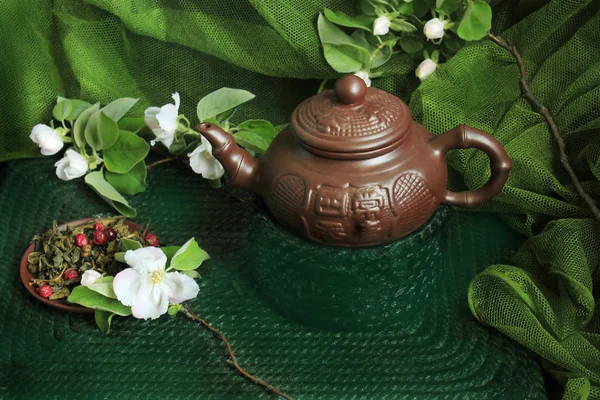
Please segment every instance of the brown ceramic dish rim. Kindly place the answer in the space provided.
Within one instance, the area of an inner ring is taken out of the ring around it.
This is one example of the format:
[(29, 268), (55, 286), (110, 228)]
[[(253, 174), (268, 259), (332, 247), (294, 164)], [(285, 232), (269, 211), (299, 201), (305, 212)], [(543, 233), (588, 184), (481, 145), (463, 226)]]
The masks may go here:
[[(28, 292), (39, 301), (51, 307), (65, 311), (70, 312), (86, 314), (91, 314), (95, 311), (92, 309), (77, 305), (72, 305), (65, 300), (67, 299), (51, 300), (44, 298), (38, 294), (33, 286), (29, 285), (29, 281), (34, 278), (33, 274), (28, 270), (28, 255), (34, 250), (34, 245), (32, 242), (25, 251), (22, 257), (20, 265), (20, 274), (22, 282)], [(86, 218), (64, 223), (58, 226), (59, 230), (65, 230), (67, 226), (76, 226), (97, 219), (103, 219), (101, 218)], [(138, 230), (143, 230), (143, 227), (135, 223), (125, 219), (125, 222), (130, 228)]]

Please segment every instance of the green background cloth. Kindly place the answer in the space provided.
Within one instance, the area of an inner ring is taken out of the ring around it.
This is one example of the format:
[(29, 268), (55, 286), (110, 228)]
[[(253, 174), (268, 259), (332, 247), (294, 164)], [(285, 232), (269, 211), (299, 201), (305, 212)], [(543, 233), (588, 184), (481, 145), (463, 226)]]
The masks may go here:
[[(35, 123), (48, 122), (56, 95), (105, 103), (123, 95), (141, 98), (133, 113), (141, 114), (146, 106), (169, 103), (172, 91), (181, 92), (183, 113), (193, 118), (197, 99), (222, 86), (245, 88), (258, 96), (241, 108), (235, 118), (265, 118), (282, 127), (297, 104), (317, 90), (319, 79), (336, 77), (322, 57), (315, 26), (316, 14), (324, 7), (351, 12), (355, 2), (270, 0), (203, 2), (182, 1), (40, 0), (28, 2), (12, 1), (0, 4), (0, 93), (0, 160), (40, 155), (27, 136)], [(600, 233), (560, 165), (555, 144), (543, 119), (519, 95), (518, 70), (511, 56), (490, 42), (486, 40), (466, 47), (420, 86), (414, 75), (415, 61), (399, 53), (380, 69), (383, 76), (373, 84), (409, 101), (415, 117), (436, 134), (463, 122), (492, 133), (504, 144), (515, 165), (506, 188), (496, 200), (479, 209), (498, 212), (514, 228), (529, 237), (512, 261), (498, 259), (474, 280), (467, 295), (474, 315), (542, 356), (545, 367), (568, 387), (564, 398), (600, 398), (600, 369), (597, 268)], [(600, 51), (600, 1), (566, 0), (494, 0), (494, 32), (514, 42), (524, 56), (533, 92), (550, 109), (567, 143), (569, 156), (588, 193), (599, 199)], [(77, 210), (68, 189), (72, 187), (56, 180), (49, 198), (15, 242), (7, 241), (7, 257), (14, 261), (28, 237), (47, 226), (52, 217), (89, 216), (87, 210)], [(487, 178), (489, 170), (484, 154), (469, 150), (454, 153), (448, 158), (456, 173), (451, 185), (454, 189), (479, 187)], [(182, 208), (197, 205), (165, 201), (168, 191), (149, 199), (170, 208), (173, 216)], [(51, 171), (52, 162), (24, 164), (12, 162), (9, 168)], [(15, 189), (4, 181), (1, 196), (15, 195)], [(184, 231), (204, 237), (216, 233), (193, 230)], [(63, 328), (80, 317), (63, 317)], [(18, 313), (6, 313), (4, 319), (16, 321)], [(80, 195), (93, 202), (91, 192), (83, 190)], [(10, 307), (24, 307), (17, 301)], [(104, 352), (112, 347), (104, 342)]]
[[(167, 244), (182, 243), (193, 235), (212, 258), (201, 266), (200, 296), (189, 304), (196, 312), (226, 334), (242, 367), (299, 400), (372, 399), (449, 399), (542, 400), (547, 398), (537, 357), (502, 334), (473, 320), (465, 295), (470, 278), (488, 264), (507, 260), (521, 239), (493, 215), (453, 212), (437, 235), (431, 235), (437, 249), (436, 266), (421, 258), (421, 274), (416, 266), (398, 285), (398, 292), (428, 279), (428, 268), (439, 274), (438, 283), (415, 286), (427, 301), (407, 304), (421, 312), (412, 318), (395, 318), (401, 323), (368, 331), (326, 329), (298, 323), (280, 314), (271, 300), (265, 298), (263, 288), (269, 286), (255, 272), (259, 258), (282, 259), (277, 247), (268, 254), (269, 239), (278, 238), (283, 248), (301, 248), (296, 238), (282, 231), (251, 203), (238, 200), (239, 193), (226, 189), (216, 190), (182, 163), (151, 169), (149, 190), (131, 200), (140, 213), (139, 224), (151, 222), (153, 231)], [(261, 388), (246, 381), (226, 364), (226, 349), (209, 331), (182, 315), (147, 321), (115, 317), (110, 334), (104, 336), (95, 326), (92, 316), (72, 315), (40, 304), (21, 285), (17, 265), (33, 234), (45, 230), (54, 220), (66, 221), (112, 211), (109, 206), (91, 192), (82, 180), (65, 183), (54, 179), (51, 159), (6, 162), (1, 170), (0, 202), (2, 229), (0, 235), (0, 399), (128, 398), (135, 399), (275, 399)], [(303, 274), (290, 279), (311, 282), (316, 286), (332, 284), (332, 293), (342, 293), (344, 285), (319, 281)], [(417, 246), (395, 243), (396, 257), (411, 257), (403, 251)], [(255, 248), (259, 233), (266, 239), (259, 251)], [(312, 308), (317, 310), (323, 297), (316, 297)], [(315, 244), (305, 243), (306, 252), (315, 251)], [(363, 266), (375, 273), (379, 269), (373, 264)], [(311, 266), (296, 262), (296, 266), (310, 271)], [(366, 258), (374, 249), (359, 250)], [(373, 304), (379, 295), (371, 289)], [(278, 277), (280, 283), (286, 281), (285, 273)], [(397, 299), (411, 299), (401, 294)]]

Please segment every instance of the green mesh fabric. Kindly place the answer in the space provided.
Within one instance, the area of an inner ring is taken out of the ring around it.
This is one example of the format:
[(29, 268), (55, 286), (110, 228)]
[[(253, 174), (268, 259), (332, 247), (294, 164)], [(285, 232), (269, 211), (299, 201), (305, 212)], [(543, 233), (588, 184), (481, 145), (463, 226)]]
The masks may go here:
[[(324, 7), (351, 13), (355, 1), (333, 0), (162, 1), (132, 0), (39, 0), (0, 2), (0, 160), (40, 155), (28, 138), (32, 125), (50, 120), (52, 104), (57, 95), (105, 103), (119, 96), (133, 96), (141, 98), (133, 112), (140, 114), (146, 106), (167, 103), (173, 90), (181, 92), (183, 113), (193, 118), (197, 99), (222, 86), (245, 88), (258, 96), (241, 108), (235, 118), (266, 118), (278, 126), (285, 125), (294, 106), (316, 91), (321, 79), (336, 77), (321, 55), (315, 24), (316, 14)], [(544, 364), (566, 387), (565, 398), (599, 398), (598, 390), (597, 285), (598, 232), (559, 164), (554, 144), (543, 121), (519, 95), (517, 69), (511, 56), (487, 41), (466, 48), (419, 87), (413, 72), (417, 62), (402, 54), (394, 55), (373, 84), (409, 101), (416, 118), (436, 134), (463, 122), (491, 132), (506, 145), (515, 167), (503, 195), (484, 209), (499, 212), (510, 225), (531, 238), (512, 262), (473, 250), (497, 238), (481, 235), (477, 242), (467, 240), (468, 257), (459, 252), (466, 249), (457, 238), (453, 263), (466, 256), (468, 268), (498, 262), (476, 278), (469, 293), (471, 306), (478, 319), (500, 330), (549, 360)], [(92, 368), (85, 388), (110, 396), (117, 392), (108, 385), (125, 375), (131, 397), (143, 397), (156, 381), (167, 398), (167, 379), (174, 397), (190, 388), (255, 397), (259, 391), (240, 384), (218, 361), (221, 351), (203, 333), (192, 338), (202, 341), (198, 353), (185, 353), (182, 339), (155, 357), (148, 354), (168, 337), (191, 337), (186, 323), (169, 319), (160, 334), (149, 324), (126, 321), (122, 333), (100, 339), (87, 320), (42, 309), (20, 292), (15, 292), (11, 279), (1, 280), (8, 297), (3, 297), (3, 338), (0, 386), (12, 393), (29, 390), (41, 396), (57, 396), (72, 381), (69, 374)], [(597, 199), (599, 194), (598, 107), (599, 58), (598, 1), (568, 0), (494, 0), (493, 31), (514, 41), (524, 55), (533, 91), (551, 109), (566, 139), (570, 157), (587, 190)], [(39, 163), (10, 163), (2, 185), (3, 213), (18, 230), (18, 234), (4, 230), (2, 273), (9, 274), (29, 236), (45, 228), (52, 219), (67, 220), (107, 209), (86, 187), (61, 184), (52, 174), (52, 161)], [(193, 233), (218, 247), (238, 242), (237, 219), (221, 214), (219, 227), (199, 224), (203, 210), (219, 211), (223, 200), (204, 190), (191, 200), (183, 186), (174, 190), (166, 185), (132, 200), (141, 213), (160, 227), (172, 241), (180, 242)], [(218, 290), (233, 284), (219, 272), (206, 288), (214, 288), (212, 305), (202, 310), (218, 323), (245, 320), (256, 329), (247, 335), (238, 329), (237, 343), (253, 345), (251, 361), (284, 387), (302, 372), (316, 367), (301, 345), (310, 341), (308, 332), (295, 351), (296, 368), (283, 369), (267, 351), (277, 352), (298, 338), (290, 336), (274, 344), (270, 325), (254, 323), (257, 315), (250, 296), (219, 297)], [(321, 368), (321, 382), (301, 385), (307, 393), (332, 393), (347, 384), (358, 392), (344, 392), (347, 398), (382, 387), (411, 394), (410, 374), (385, 387), (390, 375), (373, 366), (373, 374), (361, 381), (349, 373), (332, 381), (321, 354), (334, 351), (324, 345), (311, 350)], [(490, 173), (484, 155), (464, 150), (450, 156), (454, 171), (453, 189), (480, 186)], [(335, 365), (342, 370), (352, 358), (349, 348), (355, 345), (379, 358), (377, 338), (352, 337)], [(126, 343), (133, 333), (142, 337), (132, 352), (136, 357), (115, 359), (111, 345)], [(459, 238), (478, 228), (478, 215), (455, 231)], [(38, 362), (48, 346), (56, 350), (48, 365)], [(8, 199), (28, 189), (32, 203)], [(28, 167), (38, 186), (22, 183)], [(63, 360), (66, 349), (74, 354), (67, 359), (84, 362), (72, 366)], [(54, 182), (40, 198), (34, 192), (48, 182)], [(41, 381), (30, 389), (22, 384), (24, 378)], [(323, 333), (328, 347), (339, 342)], [(177, 178), (190, 179), (190, 172), (181, 170)], [(196, 373), (211, 370), (203, 382)], [(463, 375), (447, 371), (448, 381)], [(475, 271), (465, 269), (465, 283)], [(106, 375), (120, 364), (120, 374)], [(37, 171), (43, 169), (43, 179), (37, 180)], [(153, 360), (164, 366), (151, 369)], [(158, 182), (151, 172), (151, 186)], [(501, 340), (497, 347), (511, 347)], [(398, 376), (407, 371), (397, 366)], [(166, 221), (179, 221), (173, 228)], [(153, 371), (147, 380), (143, 371)], [(52, 392), (43, 395), (42, 386)]]
[[(415, 117), (438, 134), (460, 123), (466, 123), (493, 133), (504, 145), (513, 161), (513, 168), (507, 185), (499, 197), (479, 209), (500, 212), (512, 226), (530, 237), (510, 263), (491, 266), (477, 276), (470, 287), (469, 298), (474, 315), (481, 321), (497, 328), (539, 354), (546, 360), (544, 364), (554, 377), (566, 385), (565, 399), (600, 399), (600, 325), (598, 321), (598, 264), (600, 260), (600, 228), (579, 198), (558, 159), (556, 145), (542, 116), (532, 111), (527, 101), (520, 97), (518, 67), (508, 53), (487, 41), (466, 48), (417, 89), (410, 101)], [(569, 157), (586, 190), (595, 198), (600, 198), (600, 109), (597, 102), (600, 97), (600, 35), (597, 28), (600, 23), (600, 1), (556, 1), (549, 3), (501, 34), (516, 44), (525, 61), (531, 88), (539, 100), (549, 108), (565, 140)], [(480, 153), (471, 150), (450, 156), (452, 165), (461, 173), (453, 183), (455, 187), (477, 188), (486, 181), (490, 173), (487, 159)]]
[[(417, 318), (371, 331), (326, 329), (300, 323), (279, 313), (267, 298), (268, 286), (255, 271), (257, 256), (277, 258), (277, 246), (270, 255), (264, 245), (260, 250), (247, 244), (256, 242), (257, 232), (273, 232), (264, 239), (278, 237), (283, 248), (303, 248), (311, 259), (325, 259), (330, 248), (316, 250), (314, 245), (286, 235), (249, 202), (241, 202), (234, 191), (212, 189), (204, 180), (188, 173), (188, 166), (174, 164), (152, 170), (149, 190), (132, 200), (143, 217), (135, 220), (141, 224), (151, 221), (153, 228), (166, 243), (180, 243), (194, 235), (213, 258), (201, 267), (202, 278), (200, 296), (190, 304), (195, 311), (226, 333), (242, 366), (300, 400), (361, 399), (460, 399), (537, 400), (546, 398), (537, 357), (498, 332), (474, 321), (464, 295), (470, 278), (488, 264), (507, 259), (520, 241), (506, 225), (490, 215), (451, 213), (438, 233), (427, 232), (435, 241), (437, 266), (427, 262), (427, 255), (411, 256), (422, 265), (422, 275), (406, 275), (411, 284), (431, 274), (427, 267), (437, 272), (437, 284), (418, 288), (427, 293), (426, 304)], [(115, 317), (110, 335), (100, 334), (91, 317), (65, 313), (40, 304), (21, 285), (18, 274), (19, 260), (32, 235), (45, 229), (53, 220), (64, 221), (112, 211), (79, 180), (66, 183), (53, 180), (52, 159), (11, 161), (0, 168), (0, 221), (4, 228), (0, 232), (0, 399), (128, 398), (135, 399), (273, 399), (271, 395), (243, 379), (225, 364), (225, 347), (205, 329), (182, 315), (151, 321)], [(300, 282), (284, 273), (278, 281), (289, 288), (310, 280), (306, 273)], [(361, 250), (362, 257), (375, 256), (378, 248)], [(407, 240), (396, 251), (418, 247)], [(394, 255), (399, 259), (408, 256), (399, 251)], [(406, 299), (408, 295), (400, 293), (397, 298)], [(365, 266), (374, 273), (376, 266)], [(370, 295), (381, 297), (371, 289)], [(294, 315), (303, 319), (302, 311)], [(341, 292), (342, 283), (334, 289)]]

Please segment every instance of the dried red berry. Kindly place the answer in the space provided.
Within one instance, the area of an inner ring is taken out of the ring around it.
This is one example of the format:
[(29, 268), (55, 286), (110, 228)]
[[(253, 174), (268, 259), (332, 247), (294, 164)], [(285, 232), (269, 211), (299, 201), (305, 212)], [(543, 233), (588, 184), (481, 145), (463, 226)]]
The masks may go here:
[(94, 234), (93, 242), (97, 245), (102, 245), (106, 243), (107, 242), (107, 238), (105, 233), (103, 232), (105, 231), (95, 231)]
[(75, 242), (78, 247), (82, 247), (87, 245), (88, 244), (88, 240), (86, 236), (83, 234), (79, 234), (75, 235)]
[(103, 231), (105, 230), (105, 226), (101, 223), (103, 222), (97, 222), (94, 226), (95, 231)]
[(115, 229), (113, 228), (109, 228), (104, 231), (104, 232), (106, 235), (108, 241), (113, 241), (117, 239), (117, 233)]
[(145, 245), (158, 247), (159, 245), (158, 239), (155, 235), (151, 233), (147, 233), (145, 236), (145, 243), (147, 244)]
[(40, 287), (39, 286), (38, 292), (40, 296), (44, 298), (48, 298), (52, 295), (53, 291), (51, 287), (48, 285), (44, 285)]
[(64, 275), (64, 279), (66, 280), (70, 280), (78, 278), (79, 275), (77, 270), (73, 268), (66, 271), (65, 271)]

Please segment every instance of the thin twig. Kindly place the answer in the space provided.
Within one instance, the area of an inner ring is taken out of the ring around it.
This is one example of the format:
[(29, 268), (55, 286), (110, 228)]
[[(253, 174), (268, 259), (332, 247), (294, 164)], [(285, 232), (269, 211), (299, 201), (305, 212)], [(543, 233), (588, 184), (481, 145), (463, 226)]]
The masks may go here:
[(151, 163), (146, 166), (147, 171), (148, 170), (156, 166), (178, 160), (178, 158), (174, 157), (170, 157), (168, 158), (162, 159)]
[(288, 400), (294, 400), (291, 396), (282, 392), (258, 377), (252, 375), (243, 369), (239, 364), (230, 344), (225, 335), (194, 313), (191, 309), (188, 304), (184, 304), (182, 311), (190, 318), (200, 323), (215, 335), (226, 345), (229, 357), (230, 359), (226, 362), (239, 372), (244, 377), (254, 383), (265, 388), (267, 390), (276, 395)]
[(536, 99), (528, 85), (526, 71), (523, 59), (515, 46), (507, 42), (503, 39), (488, 32), (488, 38), (502, 48), (508, 51), (517, 61), (520, 73), (520, 83), (522, 94), (529, 102), (534, 109), (544, 117), (559, 148), (561, 164), (566, 171), (579, 196), (588, 206), (596, 220), (600, 221), (600, 211), (593, 200), (590, 195), (586, 193), (576, 175), (568, 159), (566, 151), (566, 146), (563, 138), (559, 131), (554, 119), (547, 108), (541, 102)]

